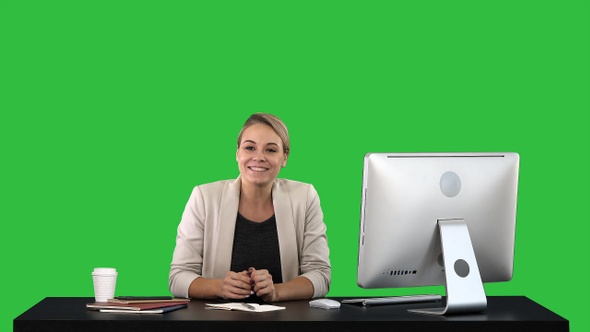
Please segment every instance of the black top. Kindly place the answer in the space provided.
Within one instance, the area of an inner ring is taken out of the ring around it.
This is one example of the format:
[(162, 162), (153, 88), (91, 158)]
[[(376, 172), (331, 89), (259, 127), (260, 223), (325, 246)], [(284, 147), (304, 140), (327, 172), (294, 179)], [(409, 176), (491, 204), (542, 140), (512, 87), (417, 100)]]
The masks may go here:
[(282, 283), (282, 275), (276, 219), (274, 215), (262, 222), (254, 222), (247, 219), (238, 213), (235, 229), (231, 265), (231, 271), (238, 272), (246, 270), (251, 267), (258, 269), (267, 269), (272, 277), (274, 284)]

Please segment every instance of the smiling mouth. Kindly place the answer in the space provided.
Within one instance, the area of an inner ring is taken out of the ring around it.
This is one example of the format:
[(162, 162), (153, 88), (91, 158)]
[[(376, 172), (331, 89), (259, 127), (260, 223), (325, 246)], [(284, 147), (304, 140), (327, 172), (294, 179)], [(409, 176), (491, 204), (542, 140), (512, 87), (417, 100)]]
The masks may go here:
[(268, 168), (258, 167), (251, 166), (247, 168), (251, 170), (251, 171), (258, 172), (265, 172), (269, 170)]

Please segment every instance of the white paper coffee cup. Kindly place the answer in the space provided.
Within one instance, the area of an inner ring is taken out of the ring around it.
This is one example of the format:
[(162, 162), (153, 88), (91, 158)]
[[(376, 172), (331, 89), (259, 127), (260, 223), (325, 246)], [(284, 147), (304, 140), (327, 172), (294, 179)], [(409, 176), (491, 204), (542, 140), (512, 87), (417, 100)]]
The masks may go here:
[(92, 274), (93, 282), (94, 286), (95, 300), (97, 302), (106, 302), (110, 299), (113, 299), (114, 297), (116, 286), (116, 281), (118, 273), (115, 268), (95, 268)]

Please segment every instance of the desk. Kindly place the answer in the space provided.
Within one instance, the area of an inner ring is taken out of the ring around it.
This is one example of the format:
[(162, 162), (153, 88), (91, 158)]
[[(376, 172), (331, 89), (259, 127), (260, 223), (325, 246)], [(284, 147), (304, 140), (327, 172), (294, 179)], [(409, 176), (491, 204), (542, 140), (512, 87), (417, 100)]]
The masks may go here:
[(439, 317), (407, 313), (407, 308), (432, 307), (434, 303), (428, 303), (363, 307), (359, 305), (343, 304), (340, 309), (324, 309), (310, 308), (307, 300), (275, 303), (284, 306), (286, 310), (263, 313), (254, 313), (238, 311), (226, 311), (205, 309), (204, 303), (209, 301), (192, 300), (187, 308), (163, 314), (111, 314), (86, 310), (85, 303), (93, 302), (94, 298), (46, 298), (13, 320), (14, 332), (39, 331), (106, 331), (110, 332), (125, 331), (232, 331), (296, 331), (339, 331), (431, 331), (500, 331), (504, 332), (517, 331), (569, 331), (569, 321), (524, 296), (497, 297), (489, 296), (487, 313), (480, 314)]

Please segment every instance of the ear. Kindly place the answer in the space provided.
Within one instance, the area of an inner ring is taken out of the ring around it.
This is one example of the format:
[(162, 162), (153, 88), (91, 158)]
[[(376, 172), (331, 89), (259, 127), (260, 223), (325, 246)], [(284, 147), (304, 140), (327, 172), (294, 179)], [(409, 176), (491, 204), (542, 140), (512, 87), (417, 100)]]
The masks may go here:
[(239, 149), (237, 149), (236, 152), (236, 160), (238, 163), (239, 159)]
[(282, 166), (283, 168), (286, 167), (287, 161), (287, 155), (285, 155), (285, 159), (283, 160), (281, 168)]

